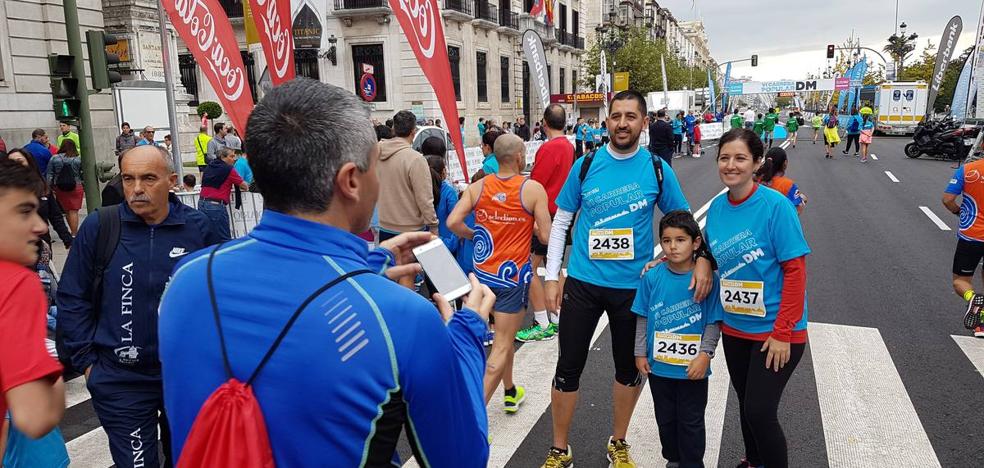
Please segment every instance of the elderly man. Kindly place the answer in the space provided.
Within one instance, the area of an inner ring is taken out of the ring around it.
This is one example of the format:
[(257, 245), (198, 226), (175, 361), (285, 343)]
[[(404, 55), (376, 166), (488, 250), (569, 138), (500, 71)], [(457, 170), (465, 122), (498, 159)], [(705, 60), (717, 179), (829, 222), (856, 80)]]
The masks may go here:
[(223, 242), (231, 238), (228, 207), (232, 188), (237, 185), (242, 190), (248, 190), (248, 185), (234, 167), (237, 156), (235, 150), (226, 147), (218, 150), (217, 157), (207, 165), (202, 178), (202, 186), (198, 205), (198, 209), (212, 221), (213, 229)]
[(136, 144), (136, 146), (140, 146), (149, 145), (154, 146), (156, 145), (155, 141), (154, 136), (156, 132), (153, 126), (145, 126), (141, 134), (141, 138)]
[[(464, 309), (453, 314), (439, 295), (434, 296), (444, 317), (426, 300), (387, 279), (419, 272), (419, 265), (401, 265), (384, 270), (402, 259), (414, 245), (430, 240), (430, 233), (407, 233), (383, 243), (371, 252), (356, 234), (367, 230), (380, 187), (377, 177), (379, 150), (365, 104), (350, 91), (300, 77), (270, 90), (252, 112), (247, 127), (247, 143), (257, 184), (264, 188), (265, 213), (250, 235), (188, 257), (180, 264), (162, 301), (160, 332), (167, 408), (174, 437), (174, 457), (203, 447), (186, 438), (205, 400), (230, 377), (223, 368), (223, 348), (227, 351), (233, 377), (245, 382), (276, 337), (284, 332), (282, 342), (252, 385), (263, 413), (275, 464), (281, 468), (324, 464), (334, 466), (391, 466), (403, 426), (413, 428), (408, 437), (420, 464), (435, 467), (486, 466), (488, 455), (487, 420), (480, 387), (485, 364), (481, 341), (493, 295), (474, 280)], [(288, 319), (309, 296), (313, 298), (292, 327), (285, 328)], [(312, 293), (340, 278), (344, 280), (321, 294)], [(243, 265), (263, 265), (244, 276)], [(209, 277), (217, 286), (210, 302)], [(219, 340), (216, 317), (220, 317), (223, 340)], [(201, 305), (211, 303), (216, 307), (202, 314)]]
[(112, 456), (116, 467), (158, 467), (158, 438), (162, 441), (165, 453), (169, 455), (170, 440), (165, 419), (157, 329), (159, 300), (175, 265), (183, 256), (219, 241), (205, 215), (183, 204), (169, 190), (178, 181), (169, 155), (159, 146), (144, 145), (123, 153), (120, 163), (125, 200), (122, 204), (102, 208), (95, 214), (85, 218), (67, 259), (58, 290), (58, 327), (74, 368), (85, 373), (94, 408), (108, 436)]

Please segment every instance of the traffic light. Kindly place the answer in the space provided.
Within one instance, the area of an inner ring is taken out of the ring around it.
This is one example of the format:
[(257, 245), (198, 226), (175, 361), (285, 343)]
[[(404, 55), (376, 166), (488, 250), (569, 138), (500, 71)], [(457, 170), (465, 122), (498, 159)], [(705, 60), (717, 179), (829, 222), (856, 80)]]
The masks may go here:
[(108, 69), (108, 65), (120, 63), (120, 58), (115, 54), (106, 52), (105, 47), (109, 45), (115, 45), (118, 41), (116, 37), (105, 33), (101, 31), (89, 30), (86, 34), (87, 45), (89, 54), (89, 61), (93, 87), (96, 91), (110, 88), (113, 83), (117, 83), (122, 81), (122, 77), (119, 72)]
[(70, 77), (75, 61), (75, 57), (70, 55), (49, 54), (48, 58), (50, 74), (50, 82), (53, 100), (53, 108), (56, 119), (60, 121), (73, 121), (78, 120), (81, 102), (78, 94), (78, 79)]
[(755, 67), (758, 65), (758, 56), (757, 54), (751, 56), (751, 64), (754, 68)]
[(830, 43), (827, 47), (826, 57), (829, 59), (833, 59), (835, 54), (835, 45), (831, 44)]

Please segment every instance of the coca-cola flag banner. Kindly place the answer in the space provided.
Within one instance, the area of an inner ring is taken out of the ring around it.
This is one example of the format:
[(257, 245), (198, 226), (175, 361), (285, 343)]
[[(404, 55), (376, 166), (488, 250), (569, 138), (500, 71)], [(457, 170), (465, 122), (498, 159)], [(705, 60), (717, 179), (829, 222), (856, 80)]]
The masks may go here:
[(161, 0), (170, 20), (181, 38), (185, 43), (219, 97), (223, 108), (236, 128), (241, 132), (245, 130), (247, 119), (254, 105), (247, 81), (247, 73), (240, 54), (238, 44), (227, 15), (217, 0)]
[(248, 0), (254, 22), (265, 56), (269, 73), (273, 86), (277, 86), (295, 77), (294, 56), (294, 45), (291, 25), (290, 0)]
[(389, 0), (389, 4), (401, 27), (419, 64), (435, 93), (457, 153), (465, 178), (469, 178), (457, 108), (440, 9), (435, 0)]

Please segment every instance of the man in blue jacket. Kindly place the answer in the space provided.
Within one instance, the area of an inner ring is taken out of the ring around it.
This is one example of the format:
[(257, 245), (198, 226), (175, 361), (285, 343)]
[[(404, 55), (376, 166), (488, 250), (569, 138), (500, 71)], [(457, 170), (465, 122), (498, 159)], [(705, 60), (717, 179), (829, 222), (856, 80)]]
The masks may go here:
[[(67, 259), (58, 291), (58, 327), (75, 368), (85, 373), (94, 408), (108, 436), (112, 456), (116, 467), (158, 467), (158, 425), (162, 428), (161, 440), (168, 455), (169, 437), (166, 420), (161, 413), (164, 407), (157, 335), (159, 302), (174, 266), (184, 256), (219, 241), (207, 218), (201, 213), (181, 203), (168, 191), (178, 181), (168, 153), (158, 146), (146, 145), (128, 150), (121, 158), (121, 172), (125, 201), (115, 207), (102, 208), (118, 216), (119, 226), (117, 242), (103, 236), (113, 236), (100, 226), (103, 217), (112, 226), (110, 217), (93, 214), (84, 220)], [(112, 244), (109, 260), (98, 280), (98, 244)]]
[[(390, 266), (403, 261), (410, 248), (431, 238), (429, 232), (406, 233), (381, 243), (381, 248), (368, 252), (366, 242), (355, 236), (368, 228), (379, 189), (377, 173), (379, 150), (366, 105), (348, 90), (300, 77), (268, 92), (252, 111), (246, 133), (255, 180), (263, 190), (265, 210), (259, 225), (245, 237), (189, 256), (180, 263), (160, 306), (160, 337), (166, 407), (174, 439), (173, 454), (179, 459), (203, 403), (227, 379), (216, 321), (210, 308), (209, 276), (215, 286), (215, 302), (232, 376), (245, 383), (299, 306), (315, 291), (342, 276), (359, 272), (317, 295), (302, 312), (251, 385), (263, 414), (275, 463), (280, 468), (316, 466), (360, 467), (394, 466), (398, 441), (403, 428), (421, 467), (485, 467), (489, 446), (482, 383), (486, 360), (481, 342), (494, 296), (472, 277), (472, 292), (462, 310), (454, 314), (440, 297), (441, 313), (428, 301), (392, 280), (419, 271), (418, 265)], [(244, 275), (244, 265), (255, 267)]]
[(27, 151), (35, 158), (42, 175), (46, 174), (47, 166), (52, 156), (47, 144), (45, 143), (46, 137), (46, 133), (44, 129), (38, 128), (32, 131), (32, 140), (23, 148)]

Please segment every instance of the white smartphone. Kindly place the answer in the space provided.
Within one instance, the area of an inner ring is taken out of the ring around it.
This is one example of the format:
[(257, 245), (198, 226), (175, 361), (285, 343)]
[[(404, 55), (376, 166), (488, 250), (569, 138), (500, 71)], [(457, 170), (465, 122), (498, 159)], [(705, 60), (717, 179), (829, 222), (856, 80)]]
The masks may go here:
[(471, 283), (441, 239), (435, 239), (412, 250), (427, 276), (437, 289), (440, 294), (449, 302), (471, 292)]

